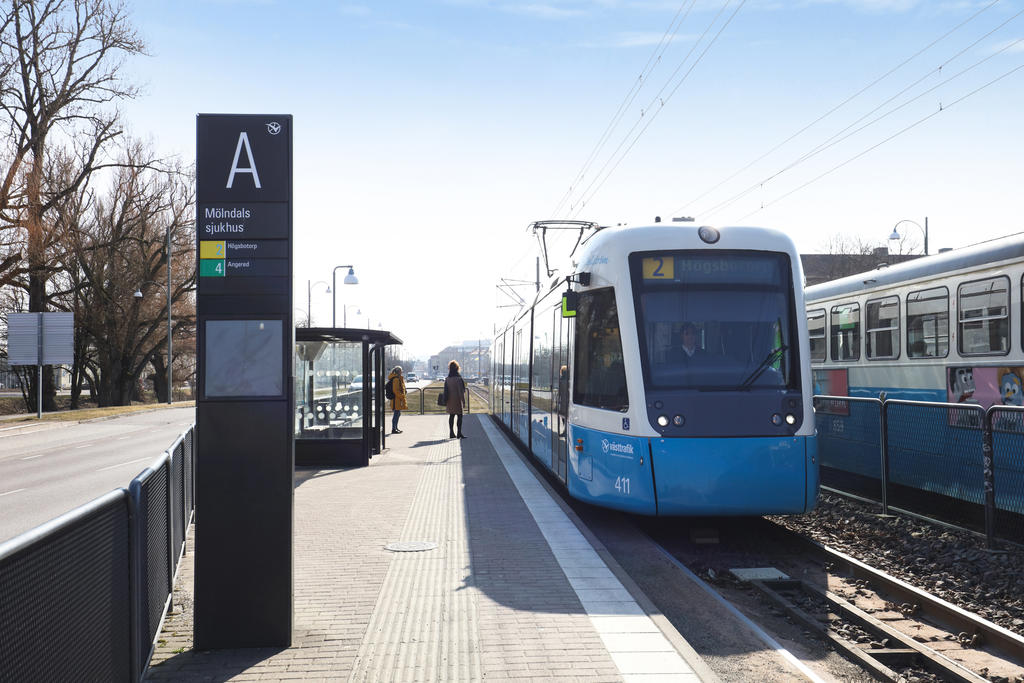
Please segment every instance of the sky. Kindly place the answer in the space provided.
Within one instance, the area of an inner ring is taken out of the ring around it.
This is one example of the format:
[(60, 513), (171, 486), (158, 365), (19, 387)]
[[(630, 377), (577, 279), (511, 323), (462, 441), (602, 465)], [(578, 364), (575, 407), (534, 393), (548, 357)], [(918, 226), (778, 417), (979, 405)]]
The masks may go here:
[[(294, 124), (293, 230), (295, 318), (311, 313), (314, 325), (330, 326), (332, 299), (350, 326), (388, 329), (404, 341), (405, 358), (425, 358), (448, 345), (489, 337), (516, 312), (512, 299), (496, 287), (502, 279), (534, 281), (539, 250), (528, 227), (534, 220), (569, 219), (642, 226), (657, 217), (692, 216), (697, 224), (766, 226), (786, 231), (802, 252), (821, 252), (835, 235), (883, 246), (899, 220), (906, 250), (920, 251), (927, 216), (930, 252), (1020, 232), (1024, 185), (1024, 0), (392, 0), (371, 2), (306, 0), (133, 0), (128, 11), (149, 55), (127, 61), (124, 74), (143, 89), (121, 108), (133, 136), (149, 140), (158, 152), (194, 162), (196, 113), (292, 114)], [(327, 295), (334, 267), (352, 264), (360, 284), (344, 286)], [(549, 248), (565, 261), (565, 233)]]

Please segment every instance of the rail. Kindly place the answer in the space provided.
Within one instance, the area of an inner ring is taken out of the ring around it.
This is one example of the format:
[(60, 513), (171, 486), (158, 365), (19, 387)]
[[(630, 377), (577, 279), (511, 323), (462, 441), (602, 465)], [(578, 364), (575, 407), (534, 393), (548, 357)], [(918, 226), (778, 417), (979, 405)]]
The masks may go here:
[(151, 655), (162, 620), (170, 606), (174, 576), (182, 556), (194, 506), (194, 424), (125, 488), (116, 489), (59, 517), (0, 544), (0, 683), (33, 680), (83, 680), (140, 681)]
[[(879, 398), (814, 395), (823, 483), (830, 488), (879, 501), (884, 515), (892, 508), (984, 531), (988, 548), (994, 548), (997, 537), (1019, 542), (1024, 541), (1024, 407), (995, 405), (986, 409), (979, 405), (889, 399), (883, 395)], [(891, 503), (895, 495), (899, 508)]]

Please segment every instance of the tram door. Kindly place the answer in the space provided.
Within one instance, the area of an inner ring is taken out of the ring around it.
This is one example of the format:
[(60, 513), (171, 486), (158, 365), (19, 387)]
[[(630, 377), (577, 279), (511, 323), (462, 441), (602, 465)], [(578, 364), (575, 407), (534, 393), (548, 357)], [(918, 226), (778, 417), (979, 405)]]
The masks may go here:
[(567, 478), (568, 442), (567, 416), (571, 393), (570, 382), (574, 317), (563, 318), (561, 312), (561, 301), (551, 312), (554, 318), (553, 363), (557, 379), (555, 386), (556, 393), (553, 438), (552, 468), (558, 478), (565, 484)]
[(523, 336), (522, 331), (517, 324), (513, 334), (513, 343), (510, 390), (511, 392), (511, 416), (510, 427), (514, 435), (521, 437), (519, 426), (519, 417), (521, 409), (519, 399), (519, 389), (518, 382), (520, 373), (519, 370), (522, 364), (523, 350)]

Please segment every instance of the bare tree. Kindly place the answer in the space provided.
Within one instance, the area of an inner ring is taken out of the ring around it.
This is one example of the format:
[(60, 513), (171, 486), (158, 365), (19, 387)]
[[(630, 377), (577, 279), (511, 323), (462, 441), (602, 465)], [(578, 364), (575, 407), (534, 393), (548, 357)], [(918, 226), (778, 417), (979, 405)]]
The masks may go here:
[[(0, 219), (8, 237), (0, 242), (0, 285), (11, 284), (26, 289), (29, 312), (47, 311), (50, 301), (46, 286), (55, 269), (52, 256), (58, 235), (53, 228), (52, 208), (79, 190), (93, 172), (103, 166), (103, 153), (109, 142), (121, 134), (116, 102), (136, 95), (136, 88), (124, 82), (119, 75), (124, 59), (145, 49), (127, 20), (124, 5), (106, 0), (11, 0), (0, 20), (0, 129), (6, 128), (5, 169), (0, 169)], [(47, 185), (47, 166), (62, 165), (61, 185)], [(52, 375), (48, 375), (48, 386), (44, 388), (44, 409), (55, 408)], [(56, 162), (54, 157), (70, 147), (75, 152)], [(78, 163), (70, 169), (64, 163), (71, 157)]]
[[(63, 305), (73, 304), (78, 317), (76, 323), (82, 342), (80, 365), (100, 405), (123, 405), (137, 397), (147, 366), (153, 364), (156, 393), (164, 401), (167, 396), (166, 373), (167, 315), (170, 304), (175, 333), (191, 338), (195, 324), (194, 183), (192, 172), (176, 168), (160, 170), (154, 168), (145, 149), (135, 143), (125, 151), (108, 193), (83, 192), (71, 208), (88, 208), (87, 213), (61, 212), (68, 222), (61, 225), (66, 251), (62, 259), (68, 286), (62, 293)], [(167, 298), (168, 236), (171, 244), (171, 291)]]
[(916, 245), (912, 238), (902, 237), (897, 249), (883, 243), (869, 242), (862, 237), (836, 233), (828, 237), (823, 244), (819, 253), (801, 255), (807, 285), (811, 285), (873, 270), (919, 257), (909, 253)]

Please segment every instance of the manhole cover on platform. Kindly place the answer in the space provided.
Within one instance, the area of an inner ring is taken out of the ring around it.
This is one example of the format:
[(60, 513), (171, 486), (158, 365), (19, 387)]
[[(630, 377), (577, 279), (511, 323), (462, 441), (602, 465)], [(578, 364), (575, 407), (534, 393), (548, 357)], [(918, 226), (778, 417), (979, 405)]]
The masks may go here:
[(391, 552), (417, 552), (435, 549), (439, 545), (435, 542), (425, 541), (403, 541), (390, 543), (384, 547)]

